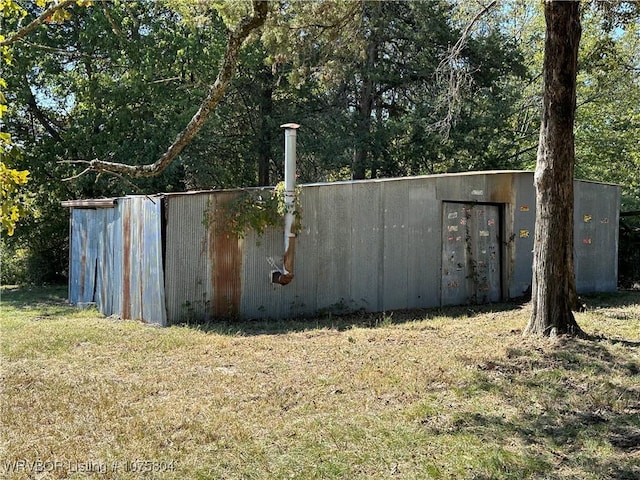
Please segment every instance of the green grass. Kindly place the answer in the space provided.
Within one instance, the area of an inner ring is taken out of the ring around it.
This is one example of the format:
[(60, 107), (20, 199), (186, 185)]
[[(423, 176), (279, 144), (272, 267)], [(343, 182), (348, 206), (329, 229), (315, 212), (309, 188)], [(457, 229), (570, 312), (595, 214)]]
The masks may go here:
[(322, 479), (631, 479), (640, 478), (640, 294), (631, 292), (587, 298), (590, 309), (576, 318), (591, 340), (521, 338), (528, 314), (527, 308), (507, 304), (473, 309), (463, 308), (291, 321), (221, 323), (195, 328), (181, 326), (159, 329), (136, 322), (103, 318), (93, 310), (79, 310), (65, 305), (65, 288), (24, 289), (4, 288), (0, 316), (2, 363), (0, 478)]

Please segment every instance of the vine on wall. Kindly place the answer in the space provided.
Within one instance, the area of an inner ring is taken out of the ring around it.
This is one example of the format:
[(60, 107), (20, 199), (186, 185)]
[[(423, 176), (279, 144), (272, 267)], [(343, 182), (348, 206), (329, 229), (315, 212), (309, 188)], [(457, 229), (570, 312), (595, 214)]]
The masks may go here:
[[(282, 227), (284, 215), (288, 212), (284, 199), (284, 182), (280, 182), (271, 190), (246, 190), (225, 206), (224, 216), (230, 231), (242, 238), (250, 231), (254, 232), (261, 237), (269, 227)], [(301, 187), (297, 186), (295, 192), (294, 219), (294, 233), (298, 233), (301, 229), (301, 217), (302, 211), (300, 203), (300, 197)]]

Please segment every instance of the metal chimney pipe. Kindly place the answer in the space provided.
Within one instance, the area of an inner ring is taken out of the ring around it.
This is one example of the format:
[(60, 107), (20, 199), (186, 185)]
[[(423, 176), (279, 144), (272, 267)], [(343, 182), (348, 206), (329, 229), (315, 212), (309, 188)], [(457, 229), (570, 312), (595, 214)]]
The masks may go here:
[(297, 129), (301, 126), (294, 123), (287, 123), (280, 126), (285, 129), (285, 177), (284, 182), (285, 186), (284, 195), (284, 200), (286, 208), (286, 212), (284, 216), (284, 246), (283, 267), (281, 271), (276, 271), (272, 272), (272, 282), (284, 285), (290, 283), (293, 278), (293, 271), (295, 244), (295, 234), (293, 230), (295, 215), (296, 161), (296, 141)]

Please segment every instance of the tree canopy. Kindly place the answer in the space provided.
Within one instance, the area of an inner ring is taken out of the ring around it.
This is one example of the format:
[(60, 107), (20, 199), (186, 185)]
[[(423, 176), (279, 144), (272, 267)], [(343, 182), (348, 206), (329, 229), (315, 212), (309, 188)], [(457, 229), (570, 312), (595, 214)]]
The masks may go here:
[[(0, 47), (12, 63), (3, 68), (5, 106), (2, 135), (11, 135), (14, 153), (2, 152), (2, 160), (9, 169), (29, 172), (29, 183), (23, 187), (32, 215), (23, 218), (6, 252), (21, 249), (51, 266), (39, 270), (54, 278), (64, 274), (65, 212), (57, 205), (61, 199), (274, 184), (282, 177), (280, 125), (293, 120), (304, 127), (299, 139), (299, 174), (302, 182), (489, 169), (534, 168), (540, 118), (544, 19), (541, 5), (521, 1), (475, 3), (458, 1), (371, 2), (359, 0), (304, 2), (194, 2), (185, 0), (88, 2), (39, 0), (30, 2), (4, 2)], [(640, 114), (638, 5), (632, 2), (592, 3), (583, 6), (583, 34), (579, 59), (576, 120), (576, 173), (579, 178), (617, 182), (623, 186), (623, 206), (628, 209), (640, 208), (640, 155), (637, 143)]]

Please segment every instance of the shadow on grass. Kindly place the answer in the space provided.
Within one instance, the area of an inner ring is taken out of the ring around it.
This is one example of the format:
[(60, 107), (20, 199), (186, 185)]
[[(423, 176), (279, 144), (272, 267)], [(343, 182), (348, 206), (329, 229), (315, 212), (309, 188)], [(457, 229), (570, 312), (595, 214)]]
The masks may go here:
[(192, 322), (182, 323), (177, 325), (198, 329), (202, 331), (226, 335), (273, 335), (321, 329), (327, 329), (343, 331), (355, 328), (378, 328), (443, 317), (460, 318), (470, 318), (483, 313), (499, 312), (517, 310), (522, 308), (521, 304), (504, 302), (493, 304), (457, 306), (425, 309), (397, 310), (386, 312), (370, 312), (360, 311), (344, 313), (325, 313), (315, 316), (304, 316), (287, 319), (254, 319), (250, 320), (233, 318), (229, 319), (223, 318), (205, 322)]
[[(488, 442), (503, 443), (505, 438), (515, 438), (527, 446), (528, 460), (551, 474), (560, 467), (578, 473), (578, 477), (557, 475), (552, 478), (577, 478), (620, 479), (627, 480), (640, 478), (640, 464), (637, 459), (640, 452), (640, 361), (629, 357), (629, 349), (640, 349), (640, 342), (622, 342), (605, 338), (579, 339), (568, 338), (557, 344), (544, 349), (524, 347), (510, 350), (506, 359), (497, 359), (478, 366), (475, 377), (466, 387), (466, 395), (479, 395), (489, 392), (518, 413), (508, 418), (494, 414), (471, 412), (460, 413), (452, 424), (448, 425), (449, 431), (476, 434)], [(614, 462), (597, 452), (612, 450), (619, 461)]]
[(68, 302), (68, 287), (65, 285), (51, 285), (47, 286), (2, 286), (0, 289), (0, 301), (4, 304), (16, 308), (37, 308), (40, 306), (71, 306)]
[[(174, 324), (208, 332), (226, 335), (251, 335), (278, 334), (307, 331), (317, 329), (331, 329), (342, 331), (356, 327), (365, 328), (375, 328), (421, 320), (426, 320), (441, 317), (463, 318), (485, 313), (519, 310), (524, 306), (521, 302), (513, 301), (493, 304), (456, 306), (424, 309), (402, 310), (374, 313), (361, 311), (351, 312), (326, 310), (316, 316), (300, 317), (289, 319), (258, 319), (218, 318), (208, 321), (193, 321)], [(28, 309), (43, 307), (77, 308), (68, 303), (68, 288), (66, 284), (38, 287), (2, 286), (0, 292), (0, 302), (13, 308)], [(640, 304), (640, 292), (630, 291), (617, 292), (587, 296), (583, 299), (589, 308), (593, 309)], [(611, 340), (621, 342), (625, 340)]]
[[(396, 324), (401, 324), (419, 320), (426, 320), (441, 317), (462, 318), (471, 317), (485, 313), (513, 311), (523, 309), (523, 302), (508, 301), (503, 303), (429, 308), (429, 309), (398, 310), (386, 312), (371, 313), (362, 311), (352, 312), (331, 311), (323, 312), (316, 316), (302, 317), (291, 319), (263, 319), (247, 320), (232, 318), (221, 318), (203, 322), (198, 321), (181, 323), (177, 325), (195, 328), (199, 330), (226, 335), (251, 335), (278, 334), (305, 331), (316, 329), (333, 329), (341, 331), (356, 327), (363, 328), (376, 328)], [(612, 293), (585, 296), (583, 299), (590, 309), (602, 308), (640, 304), (640, 292), (621, 291)], [(624, 340), (611, 340), (613, 341), (624, 342)]]

